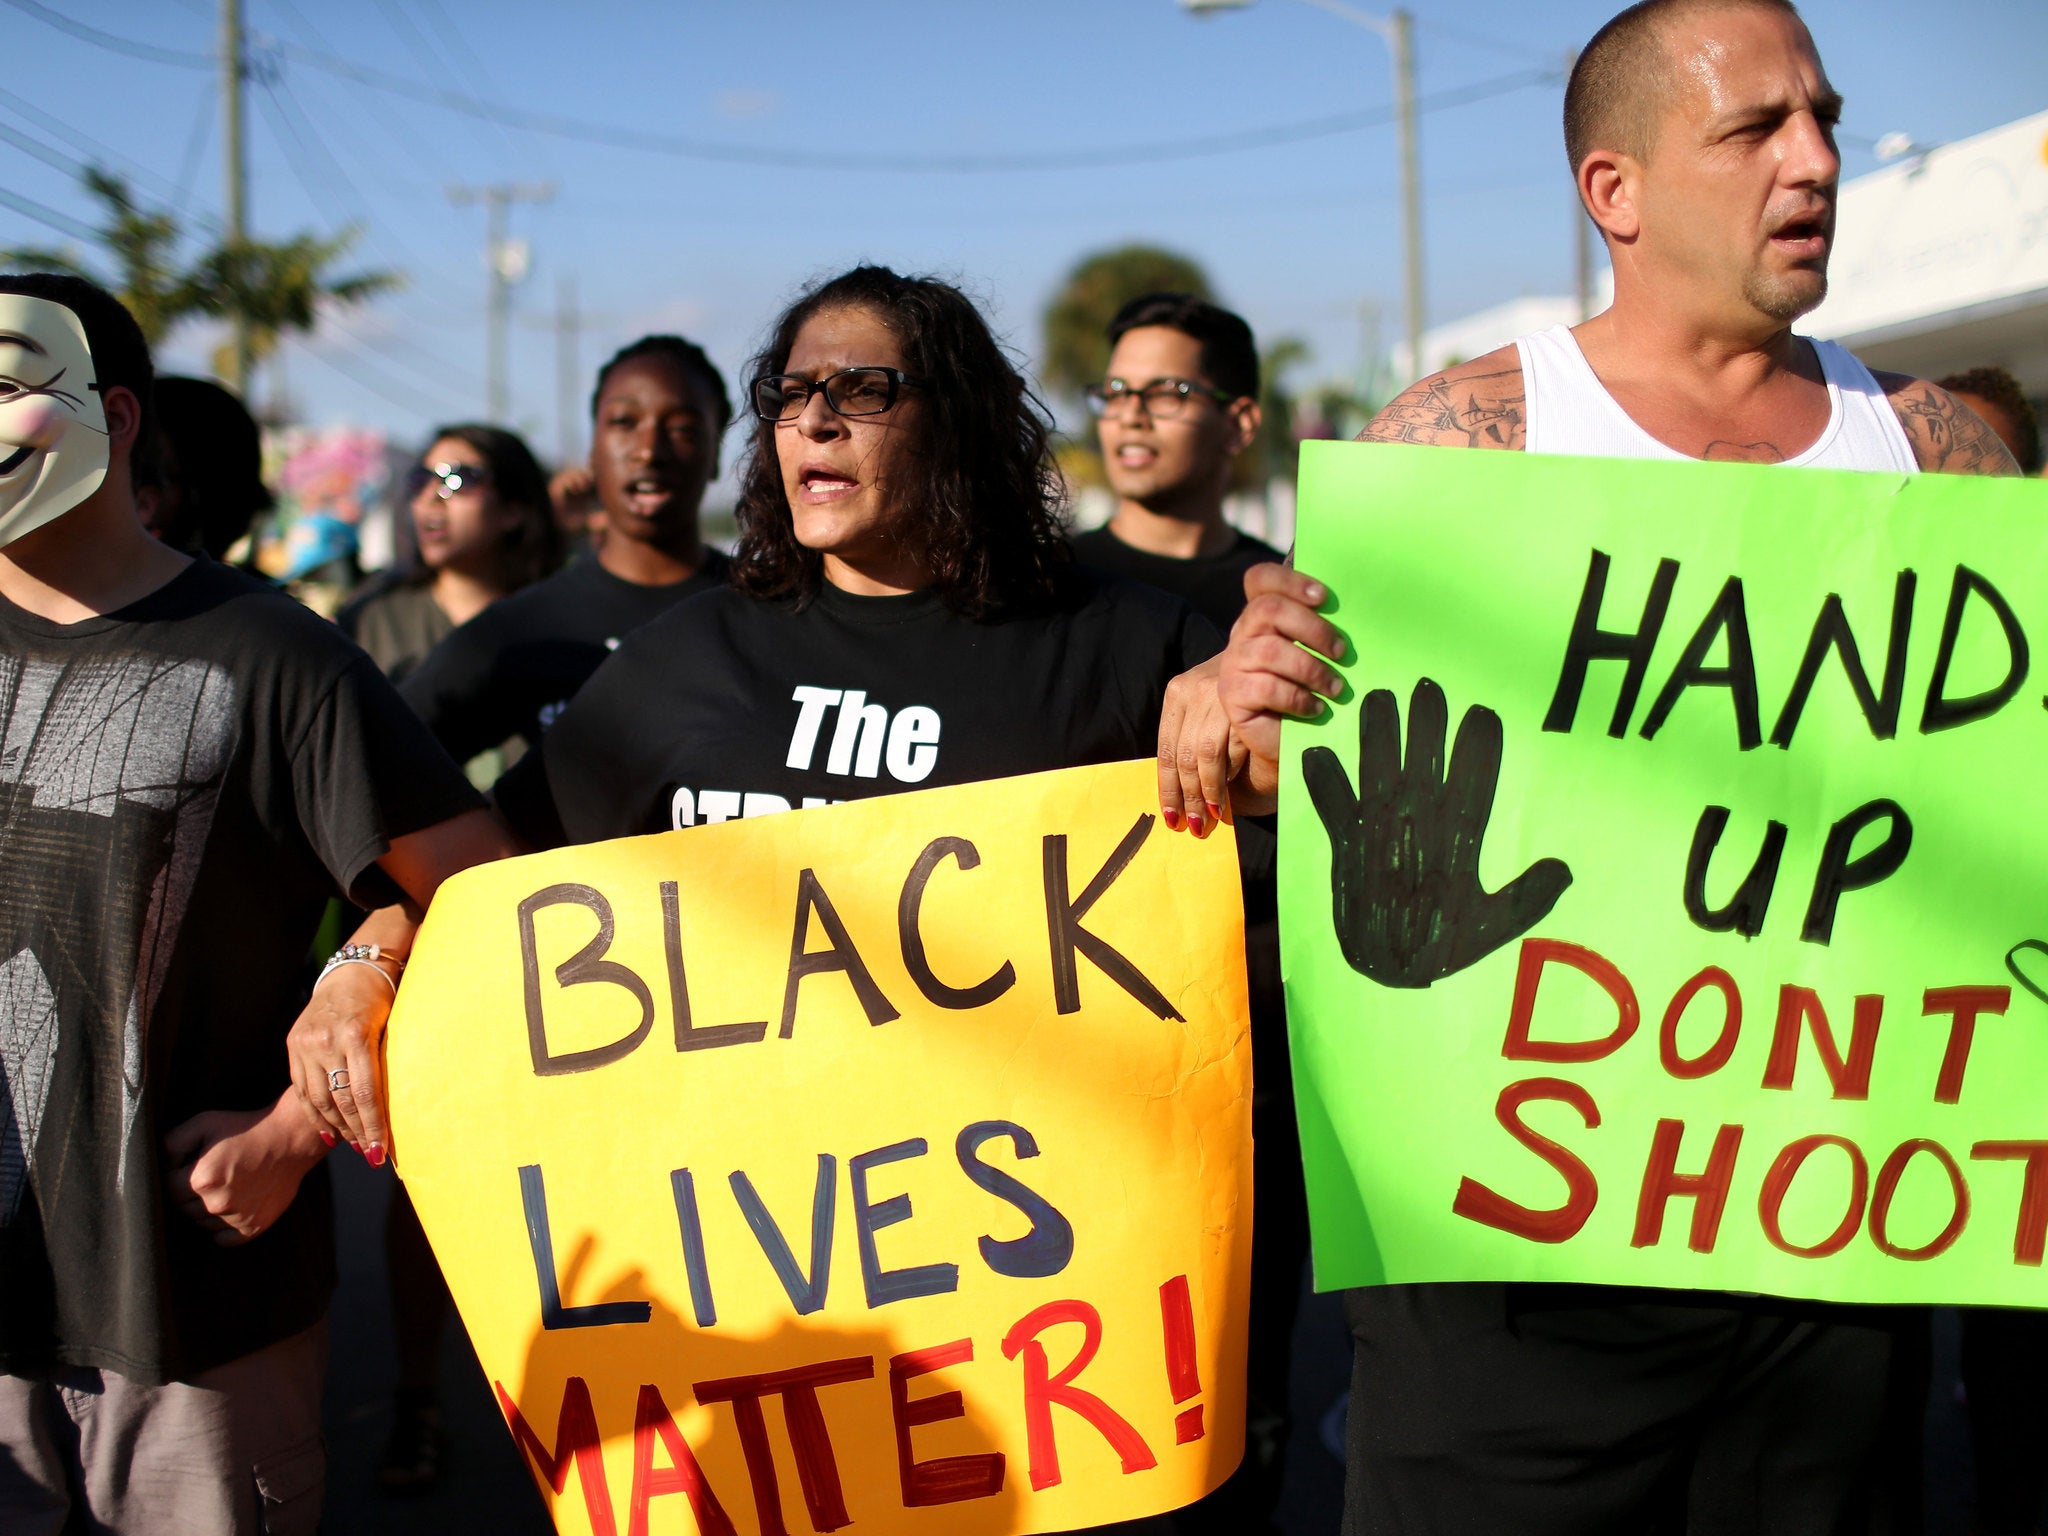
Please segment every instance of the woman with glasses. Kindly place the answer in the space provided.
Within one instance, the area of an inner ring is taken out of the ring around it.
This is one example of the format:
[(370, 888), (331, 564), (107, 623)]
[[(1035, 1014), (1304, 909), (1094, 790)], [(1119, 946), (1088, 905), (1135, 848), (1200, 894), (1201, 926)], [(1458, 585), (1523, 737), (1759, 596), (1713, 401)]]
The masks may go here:
[(729, 588), (696, 597), (626, 639), (533, 752), (497, 786), (501, 810), (533, 844), (594, 840), (920, 788), (1155, 754), (1161, 698), (1171, 679), (1218, 647), (1216, 632), (1178, 600), (1150, 589), (1089, 576), (1071, 562), (1045, 416), (972, 303), (950, 284), (862, 266), (810, 289), (779, 318), (750, 375), (754, 431), (738, 506), (741, 534)]
[(412, 523), (417, 557), (410, 569), (379, 580), (337, 613), (337, 621), (395, 683), (409, 673), (441, 639), (493, 602), (548, 575), (561, 560), (561, 538), (552, 515), (546, 478), (526, 444), (513, 433), (486, 425), (466, 424), (441, 428), (405, 480), (406, 507)]

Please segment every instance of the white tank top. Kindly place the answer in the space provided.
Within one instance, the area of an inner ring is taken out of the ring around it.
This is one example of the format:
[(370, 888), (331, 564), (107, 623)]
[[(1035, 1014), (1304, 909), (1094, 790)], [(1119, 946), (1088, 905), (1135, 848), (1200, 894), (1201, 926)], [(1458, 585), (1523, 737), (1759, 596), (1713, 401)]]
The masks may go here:
[[(1635, 458), (1684, 459), (1688, 457), (1653, 437), (1626, 413), (1596, 376), (1569, 328), (1561, 324), (1516, 340), (1524, 377), (1527, 452)], [(1827, 424), (1813, 444), (1783, 463), (1794, 466), (1914, 473), (1918, 467), (1915, 453), (1891, 405), (1868, 368), (1837, 342), (1811, 341), (1823, 370), (1831, 408)]]

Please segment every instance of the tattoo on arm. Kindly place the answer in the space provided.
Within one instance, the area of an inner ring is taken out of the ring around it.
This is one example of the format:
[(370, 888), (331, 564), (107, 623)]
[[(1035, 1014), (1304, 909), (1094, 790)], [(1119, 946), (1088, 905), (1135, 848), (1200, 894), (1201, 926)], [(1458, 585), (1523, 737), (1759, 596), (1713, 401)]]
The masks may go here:
[(1525, 396), (1520, 369), (1456, 379), (1440, 374), (1414, 384), (1381, 410), (1361, 435), (1361, 441), (1520, 449), (1525, 443)]
[(2018, 467), (2005, 445), (1982, 419), (1948, 391), (1923, 379), (1885, 379), (1888, 396), (1924, 471), (1985, 475), (2018, 475)]

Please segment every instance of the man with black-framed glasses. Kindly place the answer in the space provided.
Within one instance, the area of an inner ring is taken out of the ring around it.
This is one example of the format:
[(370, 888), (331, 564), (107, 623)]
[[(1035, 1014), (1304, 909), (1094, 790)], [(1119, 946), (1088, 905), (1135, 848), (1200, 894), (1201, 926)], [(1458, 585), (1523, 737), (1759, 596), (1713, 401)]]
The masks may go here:
[[(1236, 459), (1254, 443), (1260, 426), (1259, 367), (1252, 330), (1241, 317), (1190, 294), (1160, 293), (1139, 297), (1121, 308), (1107, 331), (1112, 349), (1106, 378), (1086, 392), (1098, 431), (1106, 477), (1119, 502), (1110, 523), (1072, 539), (1077, 560), (1095, 570), (1158, 587), (1179, 596), (1227, 635), (1244, 602), (1243, 571), (1281, 556), (1276, 550), (1227, 523), (1223, 503)], [(1245, 903), (1247, 968), (1254, 1048), (1255, 1217), (1245, 1457), (1237, 1472), (1213, 1494), (1173, 1517), (1180, 1532), (1270, 1532), (1280, 1490), (1288, 1428), (1289, 1350), (1307, 1241), (1307, 1220), (1287, 1058), (1278, 956), (1273, 817), (1239, 817), (1237, 826)], [(1196, 806), (1187, 815), (1199, 831), (1219, 818), (1220, 807)]]
[(1222, 509), (1234, 462), (1256, 439), (1260, 424), (1258, 359), (1251, 330), (1241, 317), (1190, 294), (1158, 293), (1136, 298), (1120, 310), (1107, 330), (1112, 350), (1106, 379), (1088, 390), (1109, 486), (1119, 501), (1107, 526), (1075, 536), (1074, 551), (1084, 565), (1175, 592), (1226, 634), (1244, 602), (1242, 573), (1252, 565), (1281, 558), (1277, 551), (1230, 526)]

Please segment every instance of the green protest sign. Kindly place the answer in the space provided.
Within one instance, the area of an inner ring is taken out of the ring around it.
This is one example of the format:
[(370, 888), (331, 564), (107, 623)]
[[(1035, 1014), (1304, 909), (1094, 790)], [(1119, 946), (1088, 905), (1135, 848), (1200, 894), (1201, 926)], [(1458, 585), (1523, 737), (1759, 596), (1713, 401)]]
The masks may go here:
[(1842, 1300), (2048, 1305), (2048, 667), (2048, 488), (2037, 483), (1314, 443), (1302, 454), (1297, 562), (1331, 589), (1330, 616), (1351, 640), (1346, 699), (1322, 719), (1285, 728), (1281, 816), (1281, 906), (1289, 1018), (1319, 1286), (1454, 1280), (1549, 1280), (1741, 1290)]

